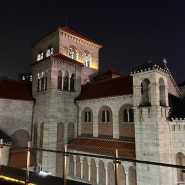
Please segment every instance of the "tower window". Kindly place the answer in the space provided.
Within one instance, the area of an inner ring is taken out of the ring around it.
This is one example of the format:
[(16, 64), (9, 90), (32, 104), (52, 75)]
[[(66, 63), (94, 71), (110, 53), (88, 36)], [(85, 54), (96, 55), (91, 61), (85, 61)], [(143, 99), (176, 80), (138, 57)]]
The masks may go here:
[(75, 60), (78, 60), (78, 53), (77, 48), (73, 45), (71, 45), (68, 51), (68, 55), (70, 59), (71, 58)]
[(70, 91), (74, 91), (74, 81), (75, 77), (74, 79), (74, 74), (71, 75), (70, 84)]
[(53, 54), (53, 47), (51, 46), (47, 49), (46, 53), (46, 57), (48, 57)]
[(83, 56), (83, 63), (86, 67), (90, 67), (91, 66), (91, 62), (92, 58), (90, 54), (88, 53), (84, 53)]
[(37, 61), (39, 61), (43, 59), (43, 51), (40, 51), (37, 55)]
[(37, 87), (38, 91), (43, 91), (47, 89), (47, 78), (46, 74), (43, 74), (39, 76), (39, 73), (38, 76), (38, 89)]
[(62, 71), (60, 69), (58, 72), (58, 89), (62, 89)]
[(64, 78), (64, 85), (63, 90), (69, 90), (69, 74), (66, 70)]
[(141, 101), (142, 99), (141, 105), (146, 106), (152, 105), (151, 104), (151, 98), (150, 85), (150, 81), (147, 79), (146, 79), (142, 81), (141, 86)]

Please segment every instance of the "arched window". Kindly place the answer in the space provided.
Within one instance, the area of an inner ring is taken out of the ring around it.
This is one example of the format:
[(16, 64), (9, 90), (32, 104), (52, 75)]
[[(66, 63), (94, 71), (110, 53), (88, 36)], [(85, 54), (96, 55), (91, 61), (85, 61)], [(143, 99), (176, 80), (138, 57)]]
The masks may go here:
[(41, 59), (40, 53), (38, 54), (37, 55), (37, 61), (40, 61)]
[(62, 71), (60, 69), (58, 72), (58, 89), (62, 89)]
[(85, 118), (84, 122), (91, 122), (91, 112), (89, 111), (85, 111), (85, 115), (84, 118)]
[(40, 51), (37, 55), (37, 61), (39, 61), (43, 59), (43, 51), (41, 49)]
[(149, 84), (150, 86), (150, 81), (148, 79), (144, 79), (141, 84), (141, 98), (142, 100), (141, 105), (147, 105), (145, 106), (150, 105), (151, 102), (150, 101), (151, 95), (150, 88)]
[(69, 90), (68, 86), (69, 84), (69, 74), (66, 70), (64, 78), (64, 85), (63, 90)]
[(48, 57), (53, 54), (53, 47), (51, 46), (47, 49), (46, 53), (46, 57)]
[(72, 48), (69, 48), (69, 58), (73, 58), (73, 53)]
[(70, 84), (70, 91), (74, 91), (74, 80), (75, 82), (74, 78), (75, 80), (75, 75), (73, 74), (71, 75)]
[(110, 122), (110, 115), (109, 110), (103, 110), (102, 113), (102, 122)]
[(78, 55), (77, 48), (73, 45), (71, 45), (68, 51), (68, 55), (70, 59), (71, 58), (75, 60), (78, 60)]
[(129, 122), (134, 122), (134, 113), (133, 109), (129, 109)]
[(38, 74), (38, 89), (37, 87), (38, 91), (43, 91), (47, 89), (47, 76), (43, 71), (40, 76), (40, 74)]
[(123, 120), (124, 122), (128, 122), (129, 118), (128, 120), (128, 113), (127, 109), (124, 109), (123, 113), (124, 117)]
[(77, 57), (78, 55), (76, 54), (78, 54), (76, 49), (75, 51), (74, 49), (73, 59), (75, 60), (79, 59)]
[(134, 120), (134, 114), (133, 109), (129, 108), (131, 109), (124, 109), (123, 112), (123, 122), (133, 122)]
[(38, 92), (41, 91), (41, 80), (42, 79), (38, 78), (38, 83), (37, 87), (39, 88), (37, 88)]
[(91, 66), (91, 62), (92, 58), (89, 52), (87, 51), (85, 51), (83, 55), (83, 63), (86, 67), (90, 67)]
[(163, 79), (161, 77), (159, 80), (159, 84), (160, 98), (159, 96), (160, 100), (160, 106), (166, 106), (165, 90), (165, 84)]
[[(176, 164), (179, 165), (184, 166), (185, 164), (185, 155), (182, 153), (180, 152), (176, 154)], [(182, 173), (182, 169), (178, 168), (180, 169), (177, 169), (177, 180), (179, 183), (180, 185), (180, 182), (185, 182), (185, 176), (183, 172)]]

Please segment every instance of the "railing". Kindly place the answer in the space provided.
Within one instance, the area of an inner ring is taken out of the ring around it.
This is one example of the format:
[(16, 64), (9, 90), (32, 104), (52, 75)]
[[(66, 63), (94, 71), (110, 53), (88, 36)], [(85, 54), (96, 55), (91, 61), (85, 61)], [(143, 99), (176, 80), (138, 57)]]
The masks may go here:
[[(114, 156), (97, 155), (95, 154), (79, 153), (71, 152), (67, 151), (67, 145), (64, 146), (64, 150), (63, 151), (51, 150), (47, 149), (35, 148), (30, 146), (30, 142), (28, 142), (28, 146), (26, 147), (16, 147), (19, 148), (22, 150), (27, 150), (27, 160), (25, 173), (25, 185), (28, 185), (30, 182), (30, 152), (33, 151), (43, 151), (48, 152), (59, 153), (63, 154), (63, 185), (66, 185), (67, 179), (66, 175), (67, 169), (67, 164), (66, 166), (67, 158), (70, 155), (84, 156), (89, 157), (100, 158), (109, 159), (113, 161), (115, 169), (115, 185), (118, 185), (118, 166), (121, 161), (124, 161), (138, 163), (154, 165), (167, 167), (174, 168), (182, 169), (182, 173), (184, 171), (185, 167), (185, 166), (181, 165), (168, 164), (164, 163), (154, 162), (148, 161), (138, 160), (131, 158), (122, 157), (118, 157), (118, 149), (115, 150), (115, 152)], [(1, 154), (0, 165), (1, 163), (0, 168), (1, 170), (2, 160), (2, 156)], [(177, 184), (181, 185), (185, 184), (185, 183), (182, 182)], [(0, 147), (1, 150), (3, 146), (1, 143)]]

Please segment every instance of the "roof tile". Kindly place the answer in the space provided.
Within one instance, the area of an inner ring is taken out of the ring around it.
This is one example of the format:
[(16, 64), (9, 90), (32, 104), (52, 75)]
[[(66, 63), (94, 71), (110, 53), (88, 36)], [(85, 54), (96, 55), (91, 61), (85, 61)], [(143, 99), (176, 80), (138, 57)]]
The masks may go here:
[(102, 47), (102, 45), (89, 39), (86, 37), (85, 37), (78, 33), (68, 27), (59, 27), (59, 29), (66, 32), (78, 37), (93, 43), (97, 45), (99, 45), (99, 47)]
[(27, 100), (29, 101), (33, 100), (32, 93), (32, 86), (30, 82), (29, 83), (27, 82), (18, 81), (6, 79), (1, 79), (0, 82), (0, 98), (5, 99), (23, 100)]
[(95, 99), (99, 98), (116, 96), (123, 95), (128, 95), (133, 93), (132, 85), (133, 83), (133, 78), (130, 76), (123, 76), (125, 77), (116, 78), (104, 81), (95, 82), (90, 84), (82, 85), (82, 90), (81, 95), (79, 95), (76, 99), (76, 101), (91, 99)]
[(93, 138), (77, 137), (79, 138), (75, 138), (68, 146), (68, 149), (80, 150), (81, 151), (95, 153), (107, 155), (113, 155), (115, 154), (115, 150), (118, 149), (118, 152), (119, 156), (129, 157), (131, 158), (135, 158), (135, 143), (133, 142), (124, 141), (116, 140), (101, 139)]

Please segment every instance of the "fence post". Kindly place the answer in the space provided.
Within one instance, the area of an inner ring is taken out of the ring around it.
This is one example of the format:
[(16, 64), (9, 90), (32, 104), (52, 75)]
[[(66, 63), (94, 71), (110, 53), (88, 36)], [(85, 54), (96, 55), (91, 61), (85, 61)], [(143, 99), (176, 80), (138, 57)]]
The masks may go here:
[(64, 145), (64, 152), (63, 156), (64, 154), (63, 159), (63, 175), (64, 185), (66, 185), (66, 172), (67, 158), (67, 153), (66, 155), (67, 149), (67, 145)]
[(116, 149), (115, 160), (114, 159), (115, 167), (115, 185), (118, 185), (118, 166), (120, 162), (121, 161), (118, 161), (117, 157), (118, 159), (118, 149)]
[(3, 139), (0, 139), (0, 176), (2, 171), (3, 157), (3, 150), (2, 152), (3, 148)]
[(29, 140), (28, 144), (27, 153), (27, 159), (26, 172), (26, 176), (25, 185), (29, 184), (29, 174), (30, 160), (30, 149), (31, 143)]

